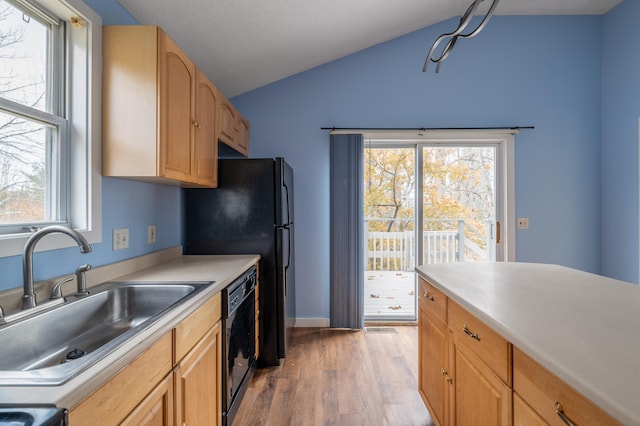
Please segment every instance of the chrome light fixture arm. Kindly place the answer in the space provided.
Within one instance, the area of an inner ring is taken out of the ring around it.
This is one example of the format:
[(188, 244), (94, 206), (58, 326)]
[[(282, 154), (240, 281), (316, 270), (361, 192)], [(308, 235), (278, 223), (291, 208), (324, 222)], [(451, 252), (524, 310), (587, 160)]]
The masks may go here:
[[(472, 31), (466, 34), (462, 34), (471, 21), (475, 12), (483, 0), (475, 0), (467, 9), (461, 18), (457, 28), (453, 32), (440, 35), (433, 44), (425, 60), (423, 67), (423, 72), (427, 71), (429, 62), (437, 63), (436, 73), (438, 73), (442, 62), (447, 58), (459, 37), (467, 38), (471, 38), (478, 34), (486, 25), (494, 13), (500, 0), (494, 0), (487, 13), (479, 25)], [(450, 38), (438, 58), (434, 57), (434, 52), (440, 44), (445, 38)]]

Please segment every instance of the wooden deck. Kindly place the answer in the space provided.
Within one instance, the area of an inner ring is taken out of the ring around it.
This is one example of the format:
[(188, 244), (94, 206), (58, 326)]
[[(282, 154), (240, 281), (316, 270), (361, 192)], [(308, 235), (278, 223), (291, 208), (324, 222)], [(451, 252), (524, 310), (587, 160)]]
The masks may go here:
[(415, 297), (416, 285), (416, 276), (415, 272), (392, 271), (365, 271), (364, 275), (365, 303), (365, 321), (416, 321), (416, 301)]

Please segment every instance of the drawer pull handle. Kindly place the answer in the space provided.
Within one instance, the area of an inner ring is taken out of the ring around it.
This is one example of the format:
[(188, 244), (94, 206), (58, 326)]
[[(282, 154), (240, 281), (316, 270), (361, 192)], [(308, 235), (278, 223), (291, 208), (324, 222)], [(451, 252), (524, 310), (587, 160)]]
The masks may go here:
[(574, 423), (568, 418), (564, 412), (564, 410), (562, 405), (559, 401), (555, 401), (554, 403), (556, 411), (556, 413), (564, 423), (568, 426), (574, 426)]
[(434, 296), (431, 295), (427, 292), (424, 293), (424, 298), (429, 300), (433, 302), (434, 300), (435, 302), (435, 300)]
[(478, 341), (480, 341), (481, 340), (480, 335), (472, 332), (468, 329), (467, 324), (464, 324), (463, 326), (463, 330), (466, 335)]

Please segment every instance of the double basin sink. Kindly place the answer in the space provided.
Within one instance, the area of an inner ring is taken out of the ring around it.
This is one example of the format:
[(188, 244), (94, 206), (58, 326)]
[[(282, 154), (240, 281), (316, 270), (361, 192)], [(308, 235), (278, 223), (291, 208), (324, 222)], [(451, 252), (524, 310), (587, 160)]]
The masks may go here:
[(0, 361), (0, 385), (58, 385), (67, 381), (104, 358), (130, 339), (134, 338), (182, 304), (195, 297), (213, 283), (209, 282), (165, 283), (125, 282), (109, 282), (93, 288), (89, 296), (73, 299), (50, 309), (0, 326)]

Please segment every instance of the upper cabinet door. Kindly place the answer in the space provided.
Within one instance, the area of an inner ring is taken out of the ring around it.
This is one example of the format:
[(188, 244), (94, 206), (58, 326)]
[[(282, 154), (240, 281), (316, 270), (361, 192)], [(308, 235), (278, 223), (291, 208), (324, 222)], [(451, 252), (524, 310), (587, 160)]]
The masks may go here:
[(236, 133), (237, 141), (237, 150), (248, 157), (249, 145), (249, 124), (247, 120), (242, 117), (238, 113), (237, 124), (237, 135)]
[(193, 181), (193, 171), (192, 166), (195, 156), (193, 143), (195, 126), (194, 112), (195, 108), (195, 66), (173, 41), (162, 32), (159, 36), (160, 100), (160, 144), (159, 167), (160, 175), (164, 177), (188, 182)]
[(195, 173), (194, 180), (196, 184), (212, 187), (217, 187), (218, 128), (219, 117), (218, 110), (219, 98), (219, 93), (216, 89), (198, 69), (196, 75), (195, 149)]
[(219, 137), (220, 141), (242, 154), (248, 157), (249, 145), (249, 123), (222, 94), (220, 97), (220, 112), (221, 120)]
[(232, 104), (224, 97), (221, 97), (220, 106), (221, 119), (220, 128), (220, 134), (219, 136), (221, 141), (230, 146), (233, 147), (234, 143), (235, 133), (235, 129), (236, 111)]

